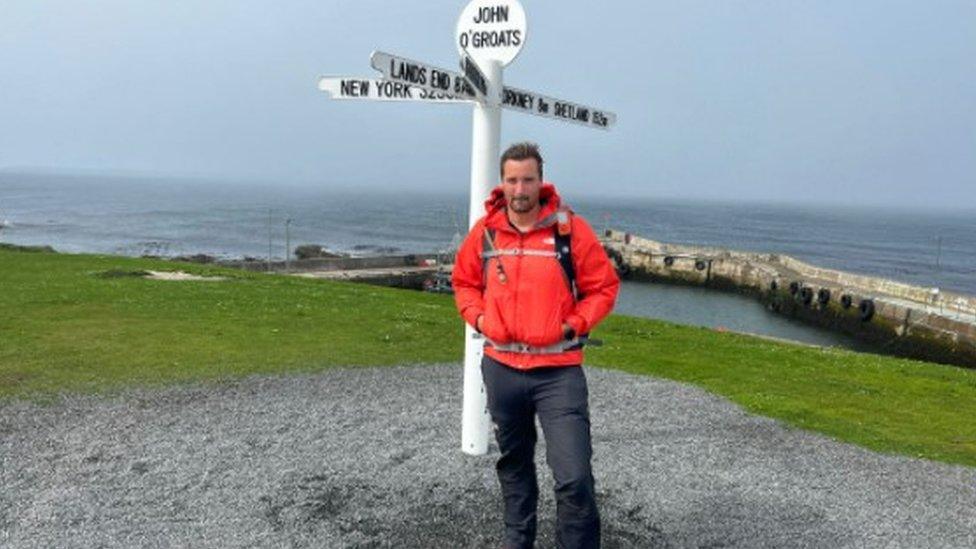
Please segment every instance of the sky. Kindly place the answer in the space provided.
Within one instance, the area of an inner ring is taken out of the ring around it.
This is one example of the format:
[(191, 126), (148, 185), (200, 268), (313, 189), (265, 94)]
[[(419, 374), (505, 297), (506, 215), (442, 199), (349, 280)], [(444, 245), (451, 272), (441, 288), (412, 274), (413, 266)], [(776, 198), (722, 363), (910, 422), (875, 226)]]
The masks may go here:
[[(618, 124), (608, 132), (510, 111), (502, 115), (502, 145), (523, 139), (539, 142), (546, 159), (546, 176), (566, 192), (591, 195), (947, 208), (972, 207), (976, 195), (976, 2), (873, 0), (755, 0), (582, 2), (523, 0), (529, 30), (521, 53), (503, 72), (506, 84), (616, 112)], [(378, 49), (451, 69), (458, 65), (453, 30), (465, 2), (181, 0), (4, 0), (0, 13), (0, 170), (198, 177), (276, 185), (466, 192), (470, 179), (471, 109), (469, 105), (333, 101), (315, 87), (319, 75), (378, 76), (368, 63), (371, 52)]]

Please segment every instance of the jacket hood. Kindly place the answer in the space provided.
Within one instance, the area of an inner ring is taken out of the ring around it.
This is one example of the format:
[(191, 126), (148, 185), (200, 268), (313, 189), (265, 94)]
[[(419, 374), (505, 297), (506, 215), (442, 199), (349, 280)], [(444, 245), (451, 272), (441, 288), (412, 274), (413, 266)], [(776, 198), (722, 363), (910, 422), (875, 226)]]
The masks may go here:
[[(507, 201), (504, 196), (504, 192), (500, 184), (493, 189), (485, 202), (486, 218), (486, 225), (497, 228), (509, 227), (507, 216)], [(542, 225), (552, 223), (545, 223), (563, 204), (554, 184), (550, 182), (543, 182), (540, 188), (539, 199), (541, 206), (538, 217)]]

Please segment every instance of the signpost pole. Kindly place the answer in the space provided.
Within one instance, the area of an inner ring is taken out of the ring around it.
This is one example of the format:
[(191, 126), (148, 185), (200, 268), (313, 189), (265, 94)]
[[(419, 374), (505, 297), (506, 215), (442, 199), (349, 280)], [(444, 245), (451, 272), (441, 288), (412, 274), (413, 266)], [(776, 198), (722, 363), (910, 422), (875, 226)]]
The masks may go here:
[[(488, 85), (488, 93), (484, 102), (478, 102), (473, 105), (470, 196), (469, 209), (469, 231), (484, 213), (484, 202), (499, 179), (497, 162), (499, 158), (501, 117), (502, 65), (499, 61), (490, 61), (480, 68), (484, 71)], [(480, 366), (483, 350), (483, 337), (466, 324), (462, 422), (462, 452), (472, 455), (483, 455), (487, 453), (490, 428), (490, 419)]]

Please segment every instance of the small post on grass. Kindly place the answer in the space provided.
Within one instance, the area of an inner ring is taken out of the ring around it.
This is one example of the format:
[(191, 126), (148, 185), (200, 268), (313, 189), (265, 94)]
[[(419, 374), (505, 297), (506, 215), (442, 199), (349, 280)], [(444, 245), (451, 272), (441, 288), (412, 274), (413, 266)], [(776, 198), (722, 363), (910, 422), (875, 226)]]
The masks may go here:
[(286, 247), (285, 254), (286, 272), (290, 272), (290, 225), (292, 220), (290, 217), (286, 219), (285, 224)]

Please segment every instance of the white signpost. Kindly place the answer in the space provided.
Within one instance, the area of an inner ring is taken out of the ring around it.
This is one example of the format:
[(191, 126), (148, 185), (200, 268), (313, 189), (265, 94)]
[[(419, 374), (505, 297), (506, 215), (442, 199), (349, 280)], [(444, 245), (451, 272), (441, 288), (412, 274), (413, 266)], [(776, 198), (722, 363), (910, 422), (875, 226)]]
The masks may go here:
[[(503, 67), (512, 62), (524, 45), (527, 34), (525, 13), (518, 0), (472, 0), (463, 10), (456, 26), (455, 38), (460, 60), (461, 73), (379, 51), (372, 53), (371, 66), (383, 74), (383, 79), (347, 77), (321, 77), (318, 87), (336, 99), (362, 99), (386, 101), (425, 101), (472, 104), (472, 154), (469, 211), (469, 229), (483, 213), (483, 203), (499, 179), (498, 168), (501, 110), (505, 108), (605, 130), (616, 124), (616, 115), (608, 111), (523, 90), (504, 86), (502, 78)], [(462, 452), (479, 456), (487, 452), (490, 422), (480, 368), (484, 339), (470, 327), (466, 325), (462, 422)]]

